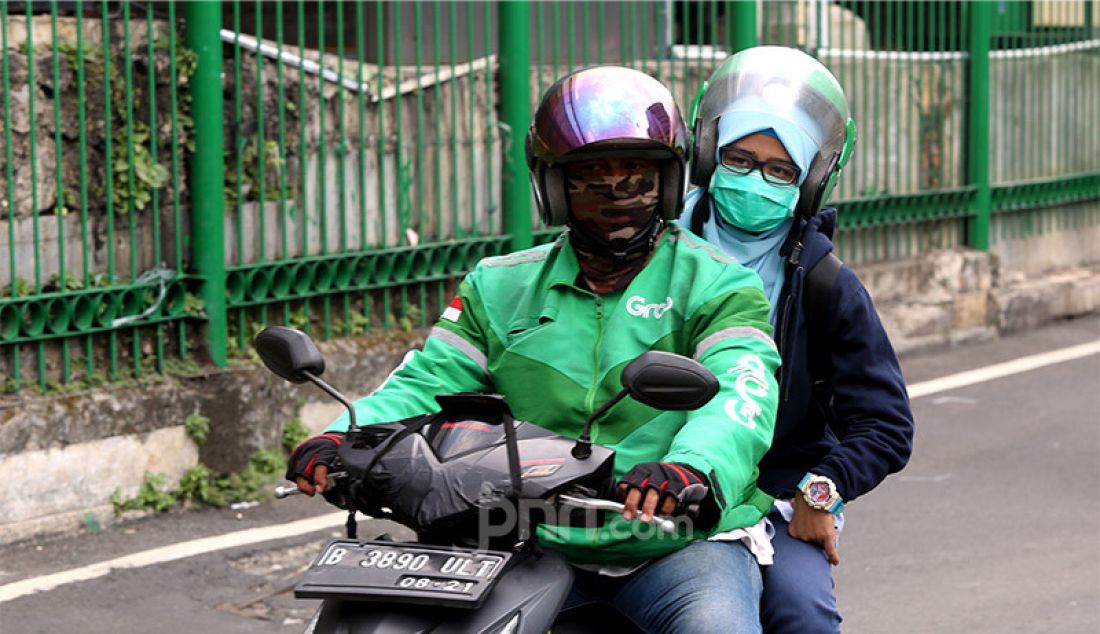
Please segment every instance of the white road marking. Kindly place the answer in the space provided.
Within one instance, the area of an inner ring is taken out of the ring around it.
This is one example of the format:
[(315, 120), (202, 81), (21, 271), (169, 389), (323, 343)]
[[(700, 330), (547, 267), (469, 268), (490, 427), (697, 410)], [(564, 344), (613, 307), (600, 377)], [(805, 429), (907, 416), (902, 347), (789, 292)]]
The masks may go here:
[(915, 384), (908, 387), (910, 399), (921, 397), (1040, 368), (1045, 366), (1064, 362), (1100, 353), (1100, 339), (1093, 342), (1020, 358), (1010, 361), (959, 373)]
[(285, 538), (343, 525), (347, 517), (346, 512), (337, 512), (279, 525), (244, 530), (165, 546), (74, 569), (27, 579), (0, 586), (0, 603), (31, 594), (51, 590), (65, 584), (93, 579), (104, 576), (117, 569), (137, 568), (194, 556), (238, 546)]
[[(199, 555), (239, 546), (280, 539), (339, 526), (345, 522), (347, 513), (338, 512), (275, 526), (251, 529), (180, 543), (141, 552), (75, 569), (23, 580), (0, 586), (0, 603), (31, 594), (51, 590), (65, 584), (102, 577), (117, 569), (142, 567)], [(966, 386), (1100, 353), (1100, 340), (1093, 342), (1021, 358), (908, 386), (910, 398), (917, 398)], [(952, 477), (947, 474), (939, 477), (946, 478)]]

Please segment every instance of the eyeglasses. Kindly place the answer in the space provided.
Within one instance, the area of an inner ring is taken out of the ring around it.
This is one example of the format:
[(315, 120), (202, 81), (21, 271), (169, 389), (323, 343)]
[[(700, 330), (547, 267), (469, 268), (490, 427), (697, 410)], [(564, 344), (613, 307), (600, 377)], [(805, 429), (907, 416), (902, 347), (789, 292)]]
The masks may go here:
[(787, 161), (779, 160), (758, 161), (753, 154), (735, 147), (728, 147), (720, 150), (721, 166), (737, 174), (746, 175), (758, 168), (764, 181), (777, 185), (793, 185), (797, 184), (801, 171), (799, 167)]

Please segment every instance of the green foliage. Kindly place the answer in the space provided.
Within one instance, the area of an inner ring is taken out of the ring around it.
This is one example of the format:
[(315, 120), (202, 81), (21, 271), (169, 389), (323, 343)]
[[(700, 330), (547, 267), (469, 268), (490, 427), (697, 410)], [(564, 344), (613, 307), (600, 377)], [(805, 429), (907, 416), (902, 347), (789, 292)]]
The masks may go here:
[(225, 484), (227, 480), (217, 477), (207, 466), (200, 464), (188, 470), (180, 480), (178, 494), (181, 500), (187, 500), (210, 506), (223, 507), (228, 504)]
[(200, 372), (202, 368), (193, 358), (189, 357), (179, 358), (181, 357), (165, 357), (163, 365), (165, 374), (180, 375), (195, 374)]
[(185, 430), (188, 436), (194, 441), (196, 445), (202, 447), (208, 438), (210, 429), (210, 418), (197, 414), (191, 414), (185, 420)]
[(137, 495), (131, 498), (125, 498), (118, 489), (111, 495), (111, 501), (117, 514), (129, 510), (137, 510), (148, 509), (158, 512), (164, 511), (175, 505), (177, 500), (175, 492), (168, 487), (167, 479), (164, 475), (155, 473), (146, 473)]
[(306, 439), (310, 437), (311, 433), (309, 429), (304, 425), (300, 419), (295, 418), (287, 422), (283, 430), (282, 446), (286, 452), (290, 453), (299, 444)]
[(310, 322), (310, 318), (306, 308), (303, 307), (291, 313), (287, 325), (289, 327), (308, 332)]
[(21, 277), (17, 277), (13, 282), (6, 287), (2, 293), (3, 297), (24, 297), (29, 296), (35, 293), (34, 285)]
[(257, 450), (249, 463), (241, 472), (227, 476), (216, 474), (207, 465), (199, 464), (189, 469), (181, 478), (177, 487), (169, 488), (164, 475), (147, 473), (138, 494), (131, 498), (126, 498), (117, 489), (111, 498), (116, 513), (131, 510), (149, 509), (158, 512), (166, 510), (180, 503), (199, 504), (217, 507), (224, 507), (236, 502), (265, 500), (269, 495), (269, 490), (285, 471), (287, 460), (280, 448)]
[[(228, 209), (241, 202), (261, 200), (261, 191), (264, 201), (278, 200), (282, 193), (280, 189), (280, 170), (287, 163), (276, 140), (268, 140), (264, 141), (262, 156), (259, 147), (258, 139), (247, 140), (236, 161), (228, 160), (225, 172), (225, 204)], [(295, 196), (291, 183), (285, 183), (287, 199)], [(238, 200), (238, 190), (241, 196)]]
[[(132, 127), (132, 137), (124, 128), (115, 132), (115, 138), (112, 145), (111, 167), (113, 174), (112, 205), (117, 214), (128, 213), (131, 203), (135, 210), (144, 210), (152, 198), (153, 192), (167, 184), (169, 177), (168, 168), (154, 160), (147, 144), (150, 136), (148, 126), (142, 122), (134, 121)], [(132, 153), (133, 181), (131, 181), (131, 149)]]
[(398, 324), (402, 331), (408, 333), (412, 331), (415, 326), (419, 325), (423, 318), (423, 314), (419, 306), (415, 304), (409, 304), (405, 310), (405, 315), (398, 320)]
[[(146, 82), (135, 76), (127, 91), (125, 77), (126, 61), (121, 50), (110, 52), (109, 65), (101, 45), (85, 44), (82, 50), (73, 41), (58, 41), (58, 51), (74, 75), (83, 67), (86, 99), (95, 95), (101, 98), (109, 84), (109, 116), (111, 120), (111, 149), (106, 176), (112, 187), (110, 204), (116, 213), (123, 214), (148, 208), (154, 192), (169, 184), (172, 158), (172, 142), (173, 136), (183, 150), (180, 165), (194, 149), (190, 91), (186, 89), (196, 69), (197, 55), (177, 39), (175, 56), (176, 76), (176, 125), (162, 125), (154, 134), (146, 121), (150, 117), (143, 112), (157, 107), (142, 89)], [(73, 183), (63, 183), (57, 213), (62, 216), (71, 208), (79, 208), (83, 202)], [(159, 38), (154, 42), (155, 56), (163, 61), (164, 52), (170, 48), (167, 38)], [(107, 191), (103, 183), (92, 181), (92, 193), (101, 199)], [(157, 59), (146, 61), (149, 72), (157, 73)], [(171, 113), (159, 112), (157, 117), (163, 122)], [(107, 139), (89, 139), (90, 144), (106, 143)], [(158, 160), (153, 159), (155, 145)]]
[(190, 292), (186, 292), (184, 298), (184, 314), (191, 316), (200, 317), (205, 316), (205, 305), (202, 299)]
[(52, 276), (46, 283), (43, 288), (43, 292), (52, 292), (82, 290), (84, 287), (84, 282), (78, 277), (67, 273), (63, 275), (58, 273)]
[(341, 320), (334, 320), (333, 325), (333, 330), (344, 334), (348, 336), (358, 336), (366, 333), (370, 328), (370, 321), (364, 314), (357, 312), (352, 312), (349, 319), (345, 322)]

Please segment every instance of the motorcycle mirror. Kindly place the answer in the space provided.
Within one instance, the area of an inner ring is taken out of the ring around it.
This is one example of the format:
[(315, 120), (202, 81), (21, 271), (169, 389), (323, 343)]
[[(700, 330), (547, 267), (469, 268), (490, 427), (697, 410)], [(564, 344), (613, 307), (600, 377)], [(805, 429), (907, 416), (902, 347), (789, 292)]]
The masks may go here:
[(591, 455), (590, 429), (594, 420), (606, 412), (628, 394), (641, 403), (662, 410), (690, 410), (699, 408), (711, 400), (718, 390), (718, 380), (711, 371), (698, 362), (684, 356), (660, 351), (649, 351), (632, 360), (623, 370), (621, 379), (624, 389), (598, 409), (586, 420), (583, 430), (571, 452), (574, 458), (583, 460)]
[(676, 354), (658, 351), (650, 351), (641, 355), (627, 365), (622, 372), (621, 381), (627, 392), (637, 401), (661, 410), (692, 410), (703, 406), (713, 398), (719, 387), (718, 380), (710, 370), (695, 360)]
[(355, 411), (351, 402), (337, 390), (318, 377), (325, 371), (325, 363), (322, 355), (308, 335), (300, 330), (279, 326), (271, 326), (259, 333), (254, 340), (254, 345), (261, 359), (267, 368), (275, 374), (292, 383), (312, 382), (324, 391), (344, 405), (349, 414), (349, 434), (358, 430)]
[(278, 326), (273, 326), (267, 328), (257, 335), (254, 341), (254, 345), (262, 361), (269, 370), (284, 379), (293, 383), (303, 383), (310, 380), (308, 375), (319, 376), (324, 372), (325, 366), (324, 360), (320, 352), (307, 334), (299, 330)]

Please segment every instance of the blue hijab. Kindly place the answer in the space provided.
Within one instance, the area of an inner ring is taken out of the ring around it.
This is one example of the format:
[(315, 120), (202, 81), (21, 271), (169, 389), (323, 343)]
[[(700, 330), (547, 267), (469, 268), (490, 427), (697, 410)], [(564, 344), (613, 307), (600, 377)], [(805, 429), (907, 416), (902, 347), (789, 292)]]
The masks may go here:
[[(784, 257), (779, 254), (779, 250), (797, 219), (793, 216), (771, 230), (760, 233), (752, 233), (742, 230), (723, 220), (717, 210), (711, 208), (709, 216), (702, 226), (703, 238), (715, 244), (741, 264), (754, 270), (760, 277), (771, 306), (769, 320), (775, 325), (778, 301), (784, 285)], [(816, 145), (802, 129), (774, 115), (752, 112), (737, 112), (720, 117), (718, 121), (718, 140), (716, 146), (716, 161), (720, 161), (717, 150), (745, 136), (755, 133), (763, 133), (778, 138), (802, 173), (799, 184), (803, 182), (817, 149)], [(688, 197), (693, 206), (697, 199), (692, 200), (693, 191)]]

